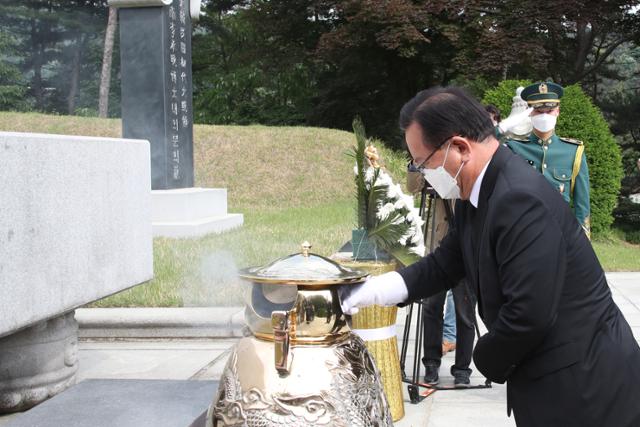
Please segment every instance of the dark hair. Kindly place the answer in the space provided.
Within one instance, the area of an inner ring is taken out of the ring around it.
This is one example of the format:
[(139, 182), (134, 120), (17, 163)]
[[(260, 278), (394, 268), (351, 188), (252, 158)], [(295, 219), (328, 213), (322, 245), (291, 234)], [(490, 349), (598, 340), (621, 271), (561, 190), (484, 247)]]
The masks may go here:
[(494, 127), (488, 115), (480, 103), (461, 88), (453, 87), (437, 87), (421, 91), (405, 104), (401, 110), (399, 120), (400, 127), (404, 132), (414, 121), (419, 124), (423, 132), (425, 144), (437, 147), (449, 138), (456, 135), (467, 138), (477, 142), (481, 142), (494, 133)]
[(499, 109), (495, 106), (491, 104), (485, 106), (485, 110), (495, 121), (499, 123), (501, 120), (501, 114)]

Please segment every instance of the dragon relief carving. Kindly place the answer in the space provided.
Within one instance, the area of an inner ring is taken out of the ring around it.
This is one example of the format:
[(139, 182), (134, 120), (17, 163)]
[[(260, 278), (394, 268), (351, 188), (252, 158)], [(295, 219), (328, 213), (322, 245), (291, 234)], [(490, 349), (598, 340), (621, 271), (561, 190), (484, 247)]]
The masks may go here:
[(213, 409), (213, 427), (224, 426), (242, 427), (295, 426), (377, 427), (392, 426), (391, 416), (375, 365), (362, 340), (358, 336), (353, 336), (334, 347), (335, 360), (325, 362), (332, 375), (331, 390), (323, 390), (316, 394), (294, 396), (282, 393), (276, 393), (266, 396), (264, 392), (256, 388), (243, 391), (237, 375), (237, 353), (233, 351), (223, 373)]

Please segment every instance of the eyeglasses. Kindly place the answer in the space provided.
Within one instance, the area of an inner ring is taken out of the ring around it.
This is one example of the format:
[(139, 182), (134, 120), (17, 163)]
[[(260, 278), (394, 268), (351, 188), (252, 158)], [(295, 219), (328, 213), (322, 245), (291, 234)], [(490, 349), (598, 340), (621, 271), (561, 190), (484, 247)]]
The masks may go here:
[(418, 171), (423, 171), (425, 168), (425, 166), (428, 162), (435, 154), (436, 152), (440, 150), (445, 143), (452, 138), (458, 135), (451, 135), (445, 139), (438, 145), (437, 145), (435, 150), (423, 161), (419, 163), (416, 162), (414, 158), (411, 163), (410, 166), (413, 170)]

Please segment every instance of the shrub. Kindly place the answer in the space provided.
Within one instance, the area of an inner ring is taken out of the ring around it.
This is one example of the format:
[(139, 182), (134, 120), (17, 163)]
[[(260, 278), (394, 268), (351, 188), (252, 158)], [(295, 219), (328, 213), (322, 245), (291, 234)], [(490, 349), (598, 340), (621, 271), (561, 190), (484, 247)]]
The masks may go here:
[[(615, 207), (623, 174), (620, 150), (600, 110), (594, 106), (591, 100), (577, 84), (566, 87), (561, 103), (561, 111), (556, 130), (558, 135), (578, 139), (584, 142), (589, 170), (591, 191), (590, 196), (592, 232), (597, 235), (608, 229), (613, 221), (612, 211)], [(507, 80), (500, 83), (496, 88), (488, 90), (485, 94), (483, 102), (495, 105), (500, 109), (503, 117), (507, 117), (510, 111), (512, 99), (518, 86), (525, 86), (532, 82), (525, 80)]]
[(617, 208), (614, 212), (615, 221), (614, 225), (618, 228), (623, 231), (625, 240), (626, 240), (632, 243), (640, 244), (640, 204), (634, 203), (627, 197), (621, 197)]
[(640, 230), (630, 230), (625, 233), (625, 240), (631, 243), (636, 244), (640, 244)]

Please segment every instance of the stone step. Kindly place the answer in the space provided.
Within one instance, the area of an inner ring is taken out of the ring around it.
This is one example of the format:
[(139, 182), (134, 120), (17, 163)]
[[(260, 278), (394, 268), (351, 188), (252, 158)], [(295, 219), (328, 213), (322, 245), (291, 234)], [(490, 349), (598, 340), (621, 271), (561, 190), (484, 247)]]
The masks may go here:
[(185, 307), (181, 308), (93, 308), (76, 310), (76, 317), (79, 327), (79, 339), (119, 339), (160, 338), (180, 339), (185, 338), (230, 338), (243, 336), (244, 322), (244, 307)]
[(165, 427), (187, 427), (208, 408), (217, 389), (217, 381), (161, 380), (88, 380), (82, 382), (25, 413), (13, 417), (2, 427), (114, 427), (138, 427), (142, 426)]

